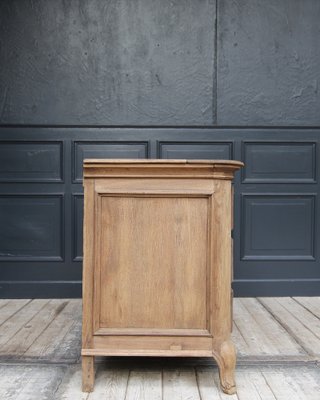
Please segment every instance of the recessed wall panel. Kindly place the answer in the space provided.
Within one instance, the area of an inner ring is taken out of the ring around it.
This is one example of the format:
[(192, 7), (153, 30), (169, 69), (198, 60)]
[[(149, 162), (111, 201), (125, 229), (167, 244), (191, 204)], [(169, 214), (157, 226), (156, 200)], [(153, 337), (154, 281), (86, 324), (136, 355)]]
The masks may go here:
[(246, 183), (294, 183), (314, 183), (316, 179), (315, 162), (316, 143), (300, 143), (266, 142), (262, 143), (254, 142), (245, 142), (243, 145), (243, 155), (245, 166), (243, 170), (243, 182)]
[(179, 143), (175, 142), (169, 143), (159, 142), (159, 157), (165, 159), (232, 159), (232, 143), (221, 142), (189, 143)]
[(63, 242), (64, 238), (62, 226), (63, 226), (63, 199), (62, 195), (0, 195), (0, 261), (41, 261), (45, 260), (59, 261), (63, 259)]
[(5, 182), (49, 182), (51, 181), (58, 182), (62, 181), (62, 142), (40, 142), (36, 141), (32, 142), (17, 141), (15, 142), (1, 142), (0, 147), (0, 181)]
[(241, 247), (243, 260), (314, 260), (315, 208), (315, 195), (286, 194), (282, 195), (274, 194), (276, 195), (244, 195), (242, 199)]

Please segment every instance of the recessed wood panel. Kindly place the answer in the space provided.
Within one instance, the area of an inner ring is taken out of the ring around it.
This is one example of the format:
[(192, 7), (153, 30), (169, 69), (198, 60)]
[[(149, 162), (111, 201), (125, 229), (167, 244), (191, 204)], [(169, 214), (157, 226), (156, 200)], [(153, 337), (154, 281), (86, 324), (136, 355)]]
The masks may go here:
[(231, 159), (232, 157), (232, 143), (218, 142), (214, 143), (210, 142), (202, 143), (181, 143), (174, 142), (170, 143), (159, 143), (159, 157), (166, 159)]
[(315, 197), (311, 195), (296, 195), (244, 195), (243, 200), (242, 243), (242, 259), (247, 260), (314, 260), (314, 255)]
[(57, 261), (62, 260), (63, 255), (62, 206), (62, 196), (58, 195), (4, 195), (0, 197), (0, 259), (10, 261), (32, 261), (48, 260)]
[(290, 143), (276, 142), (248, 143), (243, 143), (244, 162), (246, 166), (243, 172), (243, 183), (277, 183), (275, 182), (289, 183), (295, 182), (300, 183), (310, 183), (315, 182), (316, 173), (315, 172), (315, 157), (316, 143)]
[(173, 197), (116, 197), (102, 196), (101, 201), (101, 236), (100, 241), (101, 279), (100, 283), (101, 299), (100, 327), (124, 328), (203, 329), (207, 328), (206, 315), (207, 237), (208, 198), (204, 197), (185, 198)]
[(115, 158), (120, 159), (124, 158), (135, 159), (142, 159), (148, 157), (148, 142), (134, 142), (130, 143), (126, 142), (111, 143), (105, 142), (74, 142), (74, 181), (78, 182), (82, 182), (83, 170), (82, 172), (83, 160), (86, 158)]
[(29, 142), (17, 141), (15, 142), (2, 142), (0, 148), (0, 181), (5, 182), (40, 182), (51, 181), (58, 182), (62, 180), (62, 142), (37, 142), (39, 141)]

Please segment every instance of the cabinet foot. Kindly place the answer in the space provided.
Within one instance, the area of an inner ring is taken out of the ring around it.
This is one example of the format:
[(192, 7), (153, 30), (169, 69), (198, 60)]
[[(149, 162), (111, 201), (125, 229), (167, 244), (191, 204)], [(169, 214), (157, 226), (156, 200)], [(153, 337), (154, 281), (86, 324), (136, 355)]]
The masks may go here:
[(221, 388), (224, 393), (232, 395), (236, 393), (236, 386), (234, 377), (234, 373), (236, 362), (236, 352), (234, 344), (230, 341), (226, 341), (221, 343), (220, 347), (217, 351), (213, 352), (213, 357), (217, 362), (219, 370), (220, 382)]
[(85, 392), (92, 392), (94, 387), (94, 381), (95, 377), (94, 372), (94, 356), (82, 356), (82, 391)]

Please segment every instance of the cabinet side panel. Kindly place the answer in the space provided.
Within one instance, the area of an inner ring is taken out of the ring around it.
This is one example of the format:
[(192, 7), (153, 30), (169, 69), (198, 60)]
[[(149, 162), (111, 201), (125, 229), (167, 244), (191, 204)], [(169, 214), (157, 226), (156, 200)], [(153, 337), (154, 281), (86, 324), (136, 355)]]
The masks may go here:
[(100, 267), (101, 271), (100, 292), (100, 327), (113, 328), (205, 329), (207, 325), (206, 304), (207, 239), (208, 197), (200, 197), (158, 196), (130, 195), (126, 196), (102, 196), (101, 211), (101, 226)]

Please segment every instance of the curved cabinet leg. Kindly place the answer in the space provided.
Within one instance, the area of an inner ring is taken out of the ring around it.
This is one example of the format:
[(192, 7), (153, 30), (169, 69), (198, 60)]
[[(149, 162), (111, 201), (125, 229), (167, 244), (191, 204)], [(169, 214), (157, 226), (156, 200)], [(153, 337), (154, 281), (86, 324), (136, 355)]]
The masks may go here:
[(94, 387), (94, 377), (95, 379), (94, 370), (94, 356), (82, 356), (82, 391), (85, 392), (92, 392)]
[(220, 348), (215, 350), (213, 353), (213, 357), (217, 362), (219, 370), (220, 382), (221, 387), (224, 393), (232, 395), (236, 393), (236, 386), (234, 376), (235, 367), (236, 363), (236, 352), (234, 344), (230, 341), (226, 341), (221, 343)]

